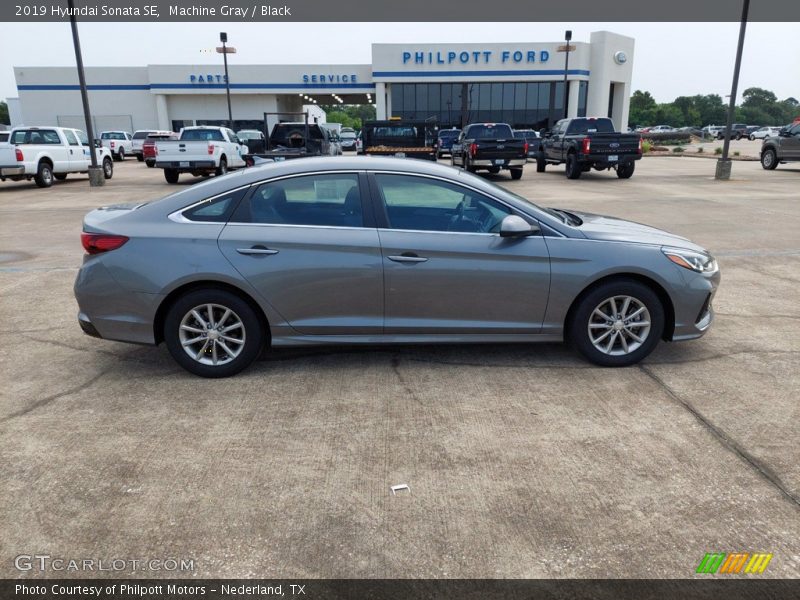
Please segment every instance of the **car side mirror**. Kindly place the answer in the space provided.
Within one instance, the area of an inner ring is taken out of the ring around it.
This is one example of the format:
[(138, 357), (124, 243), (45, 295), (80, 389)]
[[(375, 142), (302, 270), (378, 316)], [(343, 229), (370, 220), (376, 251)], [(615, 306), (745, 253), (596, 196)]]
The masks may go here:
[(540, 231), (538, 227), (529, 223), (517, 215), (507, 215), (502, 221), (500, 227), (500, 237), (523, 237), (536, 234)]

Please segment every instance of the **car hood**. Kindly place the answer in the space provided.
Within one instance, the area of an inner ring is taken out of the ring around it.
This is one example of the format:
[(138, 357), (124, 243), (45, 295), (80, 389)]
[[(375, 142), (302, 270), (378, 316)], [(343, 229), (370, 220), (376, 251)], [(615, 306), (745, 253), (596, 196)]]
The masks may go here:
[(669, 246), (704, 252), (708, 251), (684, 237), (642, 224), (613, 217), (573, 211), (568, 211), (580, 218), (584, 222), (577, 228), (589, 239)]

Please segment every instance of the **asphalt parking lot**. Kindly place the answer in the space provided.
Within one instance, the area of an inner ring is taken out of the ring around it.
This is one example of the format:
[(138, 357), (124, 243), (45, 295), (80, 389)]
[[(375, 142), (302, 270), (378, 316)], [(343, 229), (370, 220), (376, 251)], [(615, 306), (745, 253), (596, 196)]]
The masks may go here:
[[(629, 181), (596, 171), (570, 182), (559, 167), (538, 175), (530, 164), (520, 182), (501, 174), (492, 178), (541, 204), (620, 216), (683, 234), (713, 250), (722, 265), (722, 285), (715, 301), (718, 320), (706, 338), (682, 344), (663, 344), (639, 366), (616, 371), (591, 366), (562, 345), (316, 349), (274, 352), (234, 379), (201, 380), (177, 368), (164, 348), (131, 346), (85, 337), (77, 325), (72, 286), (82, 254), (79, 237), (83, 214), (101, 204), (157, 198), (177, 188), (166, 185), (161, 172), (128, 159), (104, 188), (90, 189), (84, 175), (43, 190), (25, 182), (0, 184), (0, 285), (5, 326), (0, 331), (0, 489), (0, 577), (33, 576), (14, 569), (15, 555), (41, 553), (55, 557), (116, 559), (193, 558), (195, 577), (575, 577), (690, 578), (705, 552), (773, 552), (765, 577), (800, 577), (800, 235), (800, 165), (783, 165), (769, 173), (756, 162), (735, 162), (731, 182), (715, 182), (713, 160), (647, 157)], [(392, 495), (390, 485), (408, 483), (411, 492)], [(158, 576), (166, 573), (139, 571), (133, 576)]]

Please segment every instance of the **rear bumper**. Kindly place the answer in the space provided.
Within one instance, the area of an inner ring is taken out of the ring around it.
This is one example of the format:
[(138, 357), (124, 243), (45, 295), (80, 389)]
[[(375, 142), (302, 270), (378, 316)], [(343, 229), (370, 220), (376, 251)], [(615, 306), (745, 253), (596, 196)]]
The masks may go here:
[(12, 166), (0, 166), (0, 176), (17, 176), (25, 174), (25, 166), (14, 165)]
[[(516, 158), (514, 159), (476, 159), (470, 160), (470, 165), (478, 167), (495, 167), (495, 166), (503, 168), (523, 166), (527, 163), (527, 158)], [(496, 160), (504, 160), (500, 164)]]
[(173, 169), (181, 171), (190, 171), (208, 169), (216, 169), (217, 165), (213, 160), (203, 161), (161, 161), (157, 160), (155, 166), (159, 168), (169, 169)]

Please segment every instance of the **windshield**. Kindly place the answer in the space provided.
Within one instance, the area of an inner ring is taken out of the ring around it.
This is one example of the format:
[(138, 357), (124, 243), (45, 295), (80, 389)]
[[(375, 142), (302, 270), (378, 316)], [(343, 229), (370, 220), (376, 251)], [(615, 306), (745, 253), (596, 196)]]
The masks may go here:
[(465, 137), (478, 139), (482, 138), (497, 139), (510, 139), (514, 137), (510, 126), (505, 124), (484, 124), (478, 125), (470, 126)]
[(460, 133), (460, 130), (439, 130), (438, 136), (443, 139), (448, 139), (452, 138), (453, 139), (457, 138)]
[(615, 131), (612, 121), (606, 118), (602, 118), (598, 119), (576, 119), (571, 122), (566, 133), (569, 135), (573, 134), (600, 133), (612, 133)]
[(341, 136), (341, 139), (355, 139), (357, 135), (353, 132), (342, 132)]
[(253, 130), (254, 131), (243, 131), (245, 130), (237, 132), (237, 137), (241, 140), (257, 140), (261, 139), (263, 134), (261, 132)]
[(224, 141), (224, 139), (221, 131), (217, 129), (185, 129), (180, 137), (180, 141)]

